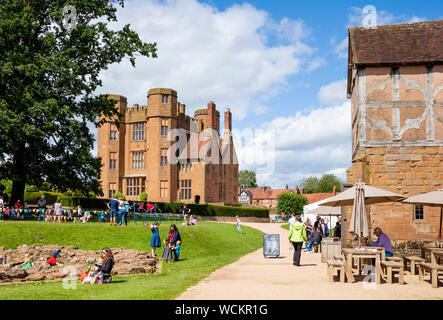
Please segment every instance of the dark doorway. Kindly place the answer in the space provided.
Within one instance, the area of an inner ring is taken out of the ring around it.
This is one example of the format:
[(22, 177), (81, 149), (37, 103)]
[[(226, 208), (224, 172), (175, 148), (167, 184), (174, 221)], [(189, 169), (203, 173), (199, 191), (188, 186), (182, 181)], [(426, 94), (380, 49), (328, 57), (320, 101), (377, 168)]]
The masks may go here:
[(198, 196), (197, 194), (195, 197), (195, 204), (199, 204), (200, 198), (199, 194)]

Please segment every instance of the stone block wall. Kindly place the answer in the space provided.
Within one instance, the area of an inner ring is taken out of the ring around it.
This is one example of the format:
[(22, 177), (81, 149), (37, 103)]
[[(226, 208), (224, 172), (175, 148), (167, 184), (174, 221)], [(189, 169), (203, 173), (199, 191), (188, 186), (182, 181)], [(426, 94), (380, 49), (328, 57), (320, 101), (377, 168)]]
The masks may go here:
[[(348, 169), (348, 183), (354, 184), (359, 179), (370, 185), (407, 196), (415, 195), (433, 191), (442, 187), (443, 181), (443, 147), (395, 146), (388, 147), (372, 147), (361, 150), (366, 156), (354, 159), (352, 168)], [(436, 241), (439, 235), (440, 213), (440, 207), (424, 206), (424, 220), (414, 220), (414, 208), (413, 204), (393, 203), (386, 203), (368, 206), (367, 210), (371, 228), (380, 227), (393, 240)], [(350, 219), (350, 215), (352, 208), (348, 208), (348, 224)]]

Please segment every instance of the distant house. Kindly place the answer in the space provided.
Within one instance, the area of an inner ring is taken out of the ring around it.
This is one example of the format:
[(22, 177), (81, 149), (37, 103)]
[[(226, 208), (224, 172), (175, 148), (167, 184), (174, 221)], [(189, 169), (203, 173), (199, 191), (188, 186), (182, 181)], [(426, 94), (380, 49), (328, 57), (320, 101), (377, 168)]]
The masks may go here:
[(239, 195), (238, 196), (238, 202), (241, 204), (251, 204), (252, 202), (252, 193), (250, 191), (246, 190), (241, 190)]
[(337, 194), (335, 187), (333, 192), (329, 193), (324, 193), (304, 194), (303, 188), (299, 189), (297, 184), (295, 188), (288, 188), (288, 184), (284, 189), (273, 189), (268, 186), (263, 186), (258, 188), (250, 189), (240, 189), (239, 192), (238, 199), (239, 203), (244, 205), (248, 205), (260, 207), (276, 207), (278, 203), (277, 199), (280, 194), (286, 192), (295, 192), (302, 195), (307, 198), (308, 204), (316, 202), (333, 196)]

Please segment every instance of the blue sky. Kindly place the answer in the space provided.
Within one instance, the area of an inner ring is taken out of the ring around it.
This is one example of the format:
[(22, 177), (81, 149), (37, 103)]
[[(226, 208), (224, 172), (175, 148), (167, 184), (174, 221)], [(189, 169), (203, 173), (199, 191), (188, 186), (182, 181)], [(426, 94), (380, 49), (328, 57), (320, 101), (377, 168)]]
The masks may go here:
[[(259, 184), (280, 187), (288, 184), (292, 187), (304, 177), (331, 172), (345, 180), (345, 171), (351, 164), (351, 142), (350, 103), (346, 99), (347, 30), (349, 26), (362, 25), (364, 16), (362, 9), (369, 4), (377, 9), (377, 24), (416, 22), (443, 18), (443, 1), (277, 1), (173, 0), (165, 1), (143, 0), (129, 0), (123, 9), (118, 10), (119, 25), (130, 23), (145, 42), (158, 42), (158, 59), (138, 59), (135, 70), (126, 62), (113, 66), (102, 74), (104, 86), (101, 92), (122, 94), (128, 98), (128, 104), (146, 104), (146, 92), (152, 87), (170, 87), (177, 90), (181, 102), (187, 105), (187, 113), (192, 115), (194, 110), (213, 100), (221, 112), (228, 106), (233, 113), (233, 126), (239, 136), (250, 130), (253, 134), (252, 143), (236, 145), (241, 169), (257, 169)], [(267, 146), (275, 149), (270, 152), (256, 133), (255, 129), (272, 130), (275, 141)], [(258, 170), (264, 161), (274, 162), (267, 170)]]

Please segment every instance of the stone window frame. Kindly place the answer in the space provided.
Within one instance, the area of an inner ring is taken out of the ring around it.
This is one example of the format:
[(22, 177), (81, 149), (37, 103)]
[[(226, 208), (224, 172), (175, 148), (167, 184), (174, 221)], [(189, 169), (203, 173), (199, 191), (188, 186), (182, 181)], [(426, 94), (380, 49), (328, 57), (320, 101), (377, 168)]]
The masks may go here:
[(109, 135), (110, 140), (116, 141), (117, 139), (117, 126), (115, 124), (111, 124), (110, 127), (110, 137)]
[(168, 180), (161, 180), (160, 183), (160, 197), (163, 198), (167, 198), (168, 190)]
[(115, 152), (110, 152), (109, 155), (109, 169), (112, 170), (117, 168), (117, 153)]
[(165, 94), (160, 95), (162, 96), (162, 103), (165, 104), (169, 102), (169, 95)]
[[(423, 205), (413, 205), (413, 215), (414, 221), (424, 221), (425, 219), (425, 206)], [(421, 213), (419, 211), (417, 215), (417, 208), (421, 208), (420, 207), (422, 208)], [(421, 215), (421, 218), (417, 218), (418, 215)]]
[(190, 200), (192, 197), (192, 180), (190, 179), (186, 179), (184, 180), (180, 180), (180, 199), (183, 200)]

